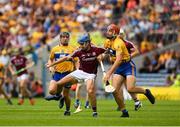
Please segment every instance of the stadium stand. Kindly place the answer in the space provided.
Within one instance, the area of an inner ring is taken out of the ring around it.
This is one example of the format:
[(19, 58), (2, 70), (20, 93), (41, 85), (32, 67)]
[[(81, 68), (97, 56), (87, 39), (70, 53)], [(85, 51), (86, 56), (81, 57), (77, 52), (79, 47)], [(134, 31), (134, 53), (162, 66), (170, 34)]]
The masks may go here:
[(138, 74), (137, 77), (137, 83), (135, 83), (139, 86), (152, 86), (150, 87), (157, 86), (166, 86), (167, 84), (166, 80), (168, 76), (168, 74), (161, 74), (155, 73), (151, 73), (147, 74), (146, 73), (142, 74)]

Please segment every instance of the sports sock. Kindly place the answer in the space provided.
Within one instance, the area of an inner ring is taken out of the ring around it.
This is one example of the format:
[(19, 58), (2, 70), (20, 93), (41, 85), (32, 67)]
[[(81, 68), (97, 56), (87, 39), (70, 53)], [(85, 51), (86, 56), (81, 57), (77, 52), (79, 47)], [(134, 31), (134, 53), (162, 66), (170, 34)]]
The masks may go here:
[(93, 112), (97, 112), (97, 107), (95, 106), (93, 107), (92, 108)]
[(76, 104), (79, 104), (80, 102), (80, 100), (78, 99), (76, 99)]
[(54, 96), (60, 97), (58, 96), (62, 97), (63, 96), (59, 93), (55, 93), (57, 94)]
[(121, 113), (125, 113), (129, 112), (125, 109), (121, 111), (123, 112)]
[(20, 97), (18, 98), (24, 100), (24, 96), (22, 96)]
[(23, 98), (22, 94), (20, 94), (18, 95), (19, 99), (24, 99), (24, 96)]
[(70, 107), (66, 107), (66, 111), (69, 111), (70, 109)]
[(89, 105), (89, 101), (86, 101), (85, 106), (88, 106)]
[(30, 96), (29, 99), (30, 101), (32, 98), (32, 96)]

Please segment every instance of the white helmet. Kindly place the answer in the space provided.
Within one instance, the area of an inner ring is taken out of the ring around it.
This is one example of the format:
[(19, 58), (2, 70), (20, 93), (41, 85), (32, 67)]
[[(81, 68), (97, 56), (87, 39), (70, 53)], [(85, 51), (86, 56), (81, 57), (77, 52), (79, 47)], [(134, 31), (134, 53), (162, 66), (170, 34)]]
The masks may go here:
[(122, 39), (125, 39), (126, 37), (125, 31), (121, 28), (120, 29), (119, 34)]

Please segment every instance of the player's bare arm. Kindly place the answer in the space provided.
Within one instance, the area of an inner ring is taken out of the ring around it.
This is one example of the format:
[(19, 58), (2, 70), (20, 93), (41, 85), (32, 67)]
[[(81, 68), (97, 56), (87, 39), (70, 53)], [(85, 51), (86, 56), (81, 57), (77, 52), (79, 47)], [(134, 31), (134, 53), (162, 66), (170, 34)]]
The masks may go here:
[(104, 60), (105, 59), (109, 58), (111, 56), (108, 54), (108, 50), (106, 50), (106, 51), (98, 56), (97, 55), (97, 60), (100, 62)]
[(71, 60), (72, 58), (70, 55), (68, 56), (63, 57), (56, 61), (50, 64), (48, 62), (46, 65), (47, 69), (48, 68), (52, 67), (58, 64), (59, 63), (63, 62), (67, 60)]
[(8, 67), (12, 75), (16, 74), (15, 73), (15, 71), (11, 63), (8, 65)]
[(102, 55), (97, 56), (97, 60), (100, 62), (101, 60), (102, 62), (105, 57), (105, 54), (100, 54)]
[(131, 48), (132, 53), (130, 54), (131, 56), (131, 58), (133, 58), (141, 53), (139, 51), (138, 49), (134, 44), (132, 50)]

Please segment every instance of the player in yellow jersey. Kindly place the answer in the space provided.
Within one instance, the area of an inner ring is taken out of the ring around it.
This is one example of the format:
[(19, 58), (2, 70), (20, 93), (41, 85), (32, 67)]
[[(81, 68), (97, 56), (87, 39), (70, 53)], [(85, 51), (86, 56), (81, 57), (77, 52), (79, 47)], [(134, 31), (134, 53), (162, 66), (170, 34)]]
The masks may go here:
[(0, 93), (3, 94), (7, 101), (7, 104), (12, 105), (12, 103), (9, 96), (6, 94), (2, 87), (3, 87), (4, 82), (5, 78), (5, 71), (4, 73), (5, 69), (4, 66), (1, 62), (0, 64)]
[(123, 40), (116, 36), (119, 34), (119, 29), (117, 25), (112, 24), (107, 27), (107, 32), (106, 36), (108, 39), (107, 41), (110, 47), (108, 50), (109, 50), (109, 54), (111, 55), (111, 59), (113, 62), (113, 64), (107, 72), (105, 76), (103, 78), (104, 82), (107, 82), (113, 74), (112, 81), (112, 83), (116, 90), (113, 93), (114, 99), (115, 97), (116, 102), (120, 108), (122, 112), (121, 118), (122, 117), (129, 117), (128, 111), (126, 110), (123, 98), (122, 92), (119, 92), (121, 87), (123, 83), (123, 79), (126, 78), (126, 84), (128, 92), (133, 93), (140, 93), (145, 95), (150, 101), (153, 105), (155, 103), (155, 99), (153, 95), (151, 93), (149, 89), (144, 89), (140, 87), (135, 86), (136, 80), (136, 76), (135, 78), (136, 72), (135, 64), (131, 61), (130, 53), (129, 53)]
[[(49, 68), (51, 72), (53, 72), (52, 80), (50, 81), (49, 90), (49, 96), (45, 97), (46, 100), (60, 100), (59, 103), (59, 108), (62, 108), (64, 104), (64, 100), (66, 105), (66, 110), (64, 114), (65, 115), (70, 115), (70, 103), (69, 90), (71, 86), (71, 84), (66, 84), (64, 88), (62, 88), (60, 87), (53, 83), (54, 81), (58, 81), (67, 75), (75, 69), (74, 62), (69, 60), (58, 64), (54, 67), (51, 67)], [(51, 64), (61, 58), (68, 55), (73, 53), (75, 48), (69, 45), (70, 34), (67, 32), (62, 32), (59, 37), (60, 41), (58, 45), (53, 48), (52, 48), (48, 62), (48, 64)], [(62, 89), (63, 89), (63, 97), (61, 94)]]
[[(130, 53), (131, 57), (132, 58), (133, 58), (138, 55), (140, 54), (138, 49), (133, 43), (133, 42), (126, 40), (126, 34), (123, 29), (120, 29), (119, 33), (119, 37), (125, 42), (126, 48), (127, 48), (129, 53)], [(124, 90), (120, 92), (123, 92), (124, 98), (129, 98), (131, 96), (134, 101), (134, 104), (135, 108), (134, 106), (135, 111), (139, 110), (140, 107), (141, 109), (142, 105), (141, 101), (137, 98), (137, 94), (135, 93), (130, 93), (130, 96), (129, 94), (125, 88), (124, 87), (123, 85), (121, 89), (122, 90)], [(120, 110), (118, 106), (117, 110)], [(124, 84), (126, 83), (125, 78), (124, 81), (125, 83)]]

